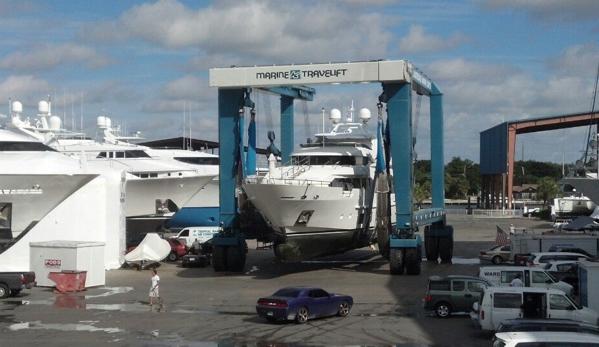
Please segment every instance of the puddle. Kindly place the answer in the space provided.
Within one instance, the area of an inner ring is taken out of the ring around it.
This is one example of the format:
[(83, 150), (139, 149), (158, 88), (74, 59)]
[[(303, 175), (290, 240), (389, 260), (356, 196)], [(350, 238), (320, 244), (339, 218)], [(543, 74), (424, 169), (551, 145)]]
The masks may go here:
[(26, 322), (13, 324), (9, 326), (9, 330), (14, 331), (31, 329), (29, 330), (44, 330), (42, 329), (65, 331), (78, 331), (95, 332), (118, 333), (126, 331), (119, 328), (101, 328), (91, 325), (97, 322), (91, 322), (92, 324), (46, 324), (39, 321), (35, 321), (31, 322)]
[(132, 291), (133, 291), (133, 287), (105, 287), (107, 288), (102, 288), (107, 290), (109, 290), (108, 291), (102, 294), (96, 295), (86, 295), (85, 298), (90, 298), (105, 297), (110, 296), (116, 294), (126, 293)]

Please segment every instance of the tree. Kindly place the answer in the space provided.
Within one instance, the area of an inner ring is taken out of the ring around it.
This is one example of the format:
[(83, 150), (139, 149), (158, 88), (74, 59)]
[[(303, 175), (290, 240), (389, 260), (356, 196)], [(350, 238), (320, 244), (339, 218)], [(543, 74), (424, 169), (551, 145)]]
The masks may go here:
[[(413, 193), (414, 195), (414, 199), (419, 209), (422, 205), (424, 201), (424, 200), (430, 197), (430, 190), (427, 190), (427, 189), (426, 185), (421, 185), (415, 182), (414, 187)], [(430, 189), (430, 184), (428, 186)]]
[(543, 199), (543, 207), (545, 207), (548, 201), (556, 196), (559, 191), (558, 185), (557, 185), (556, 181), (549, 177), (544, 177), (538, 180), (537, 194), (538, 198)]

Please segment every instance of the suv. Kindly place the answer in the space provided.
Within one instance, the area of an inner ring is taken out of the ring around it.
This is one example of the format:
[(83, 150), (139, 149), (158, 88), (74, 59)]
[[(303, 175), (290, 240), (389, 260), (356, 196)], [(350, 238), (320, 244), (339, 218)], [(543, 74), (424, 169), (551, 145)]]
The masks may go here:
[(441, 318), (448, 318), (452, 312), (469, 312), (472, 308), (473, 304), (478, 301), (482, 291), (492, 285), (488, 280), (475, 276), (453, 275), (445, 276), (433, 276), (429, 277), (426, 296), (423, 301), (423, 306), (425, 310), (434, 310), (437, 316)]
[(540, 266), (544, 267), (547, 263), (557, 261), (568, 260), (573, 261), (577, 261), (581, 258), (589, 259), (593, 258), (580, 253), (562, 252), (541, 252), (537, 253), (532, 253), (526, 262), (528, 266)]
[(547, 251), (552, 252), (566, 252), (577, 253), (582, 254), (588, 257), (594, 257), (593, 255), (586, 251), (580, 248), (572, 247), (559, 247), (553, 246)]

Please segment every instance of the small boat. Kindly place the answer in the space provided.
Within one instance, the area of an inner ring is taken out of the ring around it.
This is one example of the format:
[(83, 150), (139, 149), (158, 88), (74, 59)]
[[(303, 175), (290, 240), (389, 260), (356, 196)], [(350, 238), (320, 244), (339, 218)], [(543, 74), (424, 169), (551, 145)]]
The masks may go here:
[(164, 240), (156, 233), (148, 233), (138, 246), (125, 255), (125, 261), (127, 264), (141, 268), (162, 261), (168, 256), (171, 251), (171, 247), (168, 241)]

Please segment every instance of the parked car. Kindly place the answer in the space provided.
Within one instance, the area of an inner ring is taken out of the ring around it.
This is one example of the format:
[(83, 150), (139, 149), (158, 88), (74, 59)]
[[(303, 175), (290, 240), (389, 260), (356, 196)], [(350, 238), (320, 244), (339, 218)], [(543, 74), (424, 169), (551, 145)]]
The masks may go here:
[(573, 286), (571, 284), (558, 280), (544, 269), (540, 267), (520, 266), (490, 266), (488, 267), (480, 267), (478, 275), (479, 277), (487, 279), (494, 286), (511, 286), (512, 282), (515, 278), (519, 277), (524, 287), (539, 287), (559, 289), (571, 296), (574, 292)]
[(474, 276), (450, 275), (445, 276), (431, 276), (428, 281), (426, 294), (423, 303), (424, 310), (434, 310), (437, 316), (441, 318), (447, 318), (454, 312), (468, 312), (471, 310), (473, 303), (478, 301), (482, 291), (486, 288), (493, 285), (486, 279)]
[(31, 271), (27, 271), (23, 272), (0, 272), (0, 299), (6, 298), (10, 295), (11, 296), (16, 296), (20, 293), (22, 289), (29, 289), (36, 285), (36, 276), (35, 272)]
[(536, 331), (534, 332), (510, 332), (496, 333), (493, 347), (505, 347), (528, 346), (538, 346), (551, 347), (566, 346), (571, 347), (578, 346), (582, 346), (586, 347), (591, 346), (599, 346), (599, 336), (593, 334), (573, 332), (560, 332)]
[(185, 256), (188, 252), (188, 248), (183, 241), (175, 238), (169, 238), (167, 239), (166, 239), (169, 243), (171, 247), (171, 251), (167, 257), (167, 260), (172, 261), (176, 261), (181, 257)]
[(480, 251), (479, 258), (481, 260), (487, 260), (492, 262), (497, 265), (501, 264), (501, 263), (509, 261), (510, 255), (510, 246), (497, 245)]
[(576, 332), (585, 333), (591, 333), (599, 336), (599, 327), (593, 324), (586, 322), (577, 321), (569, 319), (542, 319), (520, 318), (504, 320), (497, 328), (497, 333), (503, 332), (546, 331)]
[(184, 256), (183, 255), (181, 266), (185, 268), (190, 267), (204, 267), (210, 264), (211, 260), (211, 254), (188, 254)]
[(270, 322), (281, 320), (295, 320), (296, 323), (303, 324), (309, 319), (332, 316), (337, 315), (341, 317), (347, 316), (353, 304), (353, 298), (348, 295), (329, 293), (323, 289), (317, 287), (303, 286), (295, 286), (280, 289), (270, 296), (260, 298), (257, 303), (256, 310), (259, 316), (264, 318)]
[(562, 261), (566, 260), (573, 261), (578, 261), (580, 258), (591, 259), (593, 258), (580, 253), (562, 252), (540, 252), (536, 253), (532, 253), (529, 257), (526, 262), (528, 266), (542, 266), (544, 267), (547, 263), (555, 261)]
[(578, 295), (579, 291), (579, 284), (578, 265), (578, 261), (555, 261), (555, 262), (546, 263), (545, 270), (558, 280), (565, 282), (572, 285), (574, 294)]

